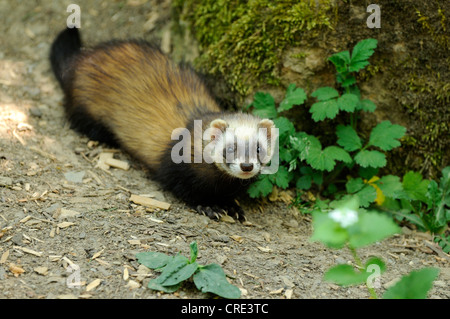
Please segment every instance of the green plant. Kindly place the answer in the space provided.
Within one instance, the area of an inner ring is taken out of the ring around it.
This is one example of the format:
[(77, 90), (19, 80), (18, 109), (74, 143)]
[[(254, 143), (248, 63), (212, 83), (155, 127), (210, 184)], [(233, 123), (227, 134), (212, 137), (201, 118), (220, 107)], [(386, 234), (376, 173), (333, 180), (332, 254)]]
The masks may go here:
[(272, 118), (279, 129), (279, 150), (280, 166), (278, 172), (272, 175), (262, 175), (249, 189), (249, 196), (254, 197), (265, 196), (271, 192), (274, 185), (286, 189), (292, 181), (296, 183), (296, 187), (301, 190), (308, 190), (314, 183), (329, 193), (339, 190), (336, 184), (344, 180), (342, 176), (344, 170), (350, 171), (357, 168), (361, 178), (348, 181), (346, 187), (349, 192), (360, 196), (362, 206), (366, 207), (377, 199), (376, 187), (386, 187), (386, 182), (391, 187), (397, 187), (398, 182), (394, 176), (387, 176), (378, 182), (371, 183), (365, 182), (375, 176), (379, 168), (386, 166), (386, 157), (384, 153), (400, 145), (399, 139), (404, 136), (406, 129), (389, 121), (384, 121), (375, 126), (366, 139), (358, 131), (358, 121), (361, 112), (374, 112), (376, 108), (375, 104), (367, 99), (362, 99), (359, 89), (356, 84), (355, 72), (359, 72), (369, 64), (368, 60), (376, 47), (377, 41), (373, 39), (366, 39), (357, 43), (351, 54), (347, 51), (340, 52), (328, 58), (336, 68), (337, 74), (336, 81), (341, 87), (342, 94), (337, 89), (329, 87), (323, 87), (314, 91), (311, 96), (317, 100), (309, 110), (314, 122), (334, 120), (339, 113), (344, 112), (348, 114), (348, 125), (336, 125), (336, 144), (324, 147), (318, 137), (296, 130), (294, 125), (284, 114), (296, 105), (302, 105), (307, 99), (305, 91), (294, 84), (289, 85), (284, 99), (277, 108), (273, 97), (269, 94), (259, 92), (255, 94), (254, 100), (249, 106), (253, 107), (253, 113), (260, 116)]
[(423, 179), (420, 173), (411, 171), (405, 174), (399, 188), (391, 192), (386, 192), (386, 199), (381, 207), (390, 212), (400, 220), (406, 219), (416, 225), (423, 231), (430, 231), (431, 234), (435, 235), (435, 239), (447, 254), (450, 250), (450, 236), (445, 234), (448, 229), (448, 224), (450, 221), (450, 165), (442, 170), (442, 175), (439, 182)]
[(195, 241), (190, 244), (190, 258), (178, 254), (175, 256), (170, 256), (157, 252), (145, 252), (136, 254), (138, 262), (151, 269), (161, 270), (160, 276), (150, 281), (148, 285), (150, 289), (172, 293), (179, 289), (183, 281), (188, 280), (192, 275), (195, 286), (204, 293), (210, 292), (225, 298), (240, 298), (240, 289), (229, 283), (226, 278), (225, 274), (221, 267), (217, 264), (199, 265), (196, 261), (198, 251), (197, 244)]
[[(313, 224), (314, 232), (310, 240), (321, 242), (330, 248), (339, 249), (346, 247), (351, 251), (355, 265), (343, 264), (332, 267), (324, 275), (325, 280), (330, 281), (343, 286), (354, 285), (365, 283), (373, 299), (378, 298), (375, 289), (381, 275), (386, 269), (384, 262), (379, 257), (372, 257), (363, 264), (357, 252), (358, 248), (372, 244), (387, 237), (399, 232), (399, 228), (392, 219), (385, 215), (374, 211), (368, 211), (359, 207), (359, 196), (354, 196), (345, 200), (331, 202), (327, 211), (319, 210), (313, 212)], [(431, 287), (432, 281), (438, 276), (438, 269), (431, 268), (420, 270), (402, 278), (397, 284), (391, 287), (384, 293), (383, 298), (425, 298), (428, 291)]]

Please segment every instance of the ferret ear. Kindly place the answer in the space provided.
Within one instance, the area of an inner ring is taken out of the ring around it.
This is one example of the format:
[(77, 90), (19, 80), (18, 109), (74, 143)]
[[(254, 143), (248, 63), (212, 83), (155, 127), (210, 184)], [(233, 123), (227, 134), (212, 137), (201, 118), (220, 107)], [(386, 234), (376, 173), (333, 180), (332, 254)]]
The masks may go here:
[(273, 137), (272, 134), (272, 128), (275, 128), (275, 125), (273, 121), (269, 119), (262, 119), (258, 124), (258, 128), (263, 128), (267, 130), (267, 137), (269, 140)]
[(213, 132), (211, 134), (211, 141), (216, 140), (220, 135), (220, 134), (224, 133), (227, 127), (228, 127), (228, 123), (225, 121), (221, 119), (214, 119), (210, 124), (210, 128), (214, 129), (213, 130)]

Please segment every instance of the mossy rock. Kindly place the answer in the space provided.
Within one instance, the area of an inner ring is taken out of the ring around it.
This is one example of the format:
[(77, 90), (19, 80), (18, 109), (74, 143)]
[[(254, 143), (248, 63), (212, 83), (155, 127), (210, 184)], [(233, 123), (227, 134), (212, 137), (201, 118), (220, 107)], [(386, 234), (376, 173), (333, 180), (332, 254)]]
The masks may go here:
[[(410, 169), (421, 171), (426, 177), (435, 177), (442, 168), (449, 164), (450, 154), (450, 107), (450, 1), (377, 1), (381, 8), (381, 28), (368, 29), (366, 22), (369, 15), (365, 1), (280, 1), (258, 0), (249, 1), (229, 0), (175, 0), (174, 7), (176, 20), (187, 24), (199, 46), (199, 56), (195, 62), (195, 67), (208, 74), (224, 80), (228, 89), (220, 91), (221, 97), (243, 107), (255, 91), (269, 91), (280, 99), (288, 83), (296, 83), (309, 93), (317, 87), (328, 85), (335, 86), (334, 69), (325, 59), (334, 53), (350, 49), (359, 41), (366, 38), (378, 39), (378, 47), (369, 67), (357, 76), (364, 98), (371, 98), (377, 105), (376, 114), (363, 118), (362, 129), (368, 131), (379, 121), (387, 119), (407, 127), (408, 131), (401, 147), (390, 153), (388, 171), (400, 174)], [(309, 128), (314, 126), (307, 112), (299, 111), (300, 116), (296, 117), (299, 127)]]

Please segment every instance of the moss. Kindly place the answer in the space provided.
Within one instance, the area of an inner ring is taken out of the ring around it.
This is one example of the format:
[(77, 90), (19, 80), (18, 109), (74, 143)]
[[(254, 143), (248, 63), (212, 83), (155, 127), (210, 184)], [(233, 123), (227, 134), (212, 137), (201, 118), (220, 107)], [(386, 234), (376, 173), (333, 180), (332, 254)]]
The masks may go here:
[(288, 46), (298, 44), (301, 39), (314, 38), (319, 34), (319, 30), (326, 28), (331, 28), (330, 11), (333, 0), (287, 0), (283, 1), (257, 0), (244, 1), (236, 0), (178, 0), (174, 2), (175, 10), (180, 18), (190, 23), (193, 32), (200, 45), (201, 54), (195, 64), (207, 73), (223, 77), (231, 89), (243, 96), (247, 95), (254, 87), (263, 84), (280, 84), (277, 70), (283, 50)]

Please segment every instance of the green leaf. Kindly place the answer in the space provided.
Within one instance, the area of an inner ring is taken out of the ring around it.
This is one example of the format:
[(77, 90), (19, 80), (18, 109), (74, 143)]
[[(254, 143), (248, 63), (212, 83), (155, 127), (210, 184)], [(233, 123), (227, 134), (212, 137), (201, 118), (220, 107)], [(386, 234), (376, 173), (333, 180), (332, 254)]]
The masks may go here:
[(193, 278), (196, 287), (204, 293), (209, 292), (213, 293), (224, 298), (239, 298), (241, 294), (240, 290), (235, 286), (229, 283), (226, 278), (225, 274), (223, 270), (219, 265), (215, 264), (210, 264), (205, 266), (200, 267), (196, 273)]
[(284, 135), (284, 134), (293, 135), (295, 132), (295, 128), (293, 123), (288, 119), (284, 117), (279, 117), (273, 120), (273, 121), (277, 129), (278, 127), (279, 131), (279, 135), (280, 137)]
[(314, 103), (311, 107), (309, 111), (312, 115), (312, 119), (316, 122), (324, 120), (325, 118), (334, 119), (338, 113), (339, 111), (339, 107), (336, 100), (334, 99), (330, 99), (332, 100), (328, 100)]
[(350, 126), (338, 125), (337, 128), (336, 133), (338, 137), (337, 143), (341, 146), (346, 150), (351, 152), (362, 148), (361, 140), (354, 129)]
[(433, 281), (436, 279), (439, 273), (439, 269), (435, 268), (424, 268), (417, 271), (412, 271), (409, 275), (403, 276), (401, 280), (387, 290), (383, 295), (383, 299), (425, 299), (427, 296), (429, 290), (431, 289)]
[(137, 257), (138, 262), (151, 269), (156, 269), (161, 268), (167, 265), (174, 257), (158, 252), (142, 252), (136, 254), (136, 259)]
[(319, 241), (331, 248), (339, 249), (345, 246), (348, 240), (348, 234), (347, 230), (343, 228), (336, 222), (330, 218), (327, 213), (316, 211), (312, 213), (313, 221), (313, 229), (314, 231), (311, 237), (311, 241)]
[(172, 293), (176, 291), (181, 287), (181, 283), (171, 286), (163, 286), (157, 282), (157, 278), (149, 281), (148, 286), (150, 289), (158, 291), (162, 291), (166, 293)]
[(274, 174), (275, 182), (277, 186), (283, 189), (286, 189), (289, 185), (290, 180), (291, 180), (293, 175), (289, 172), (287, 168), (283, 166), (281, 166), (277, 169), (279, 170)]
[(194, 241), (190, 244), (190, 258), (189, 262), (192, 263), (197, 259), (198, 251), (197, 243), (198, 242)]
[(398, 194), (403, 190), (402, 182), (401, 184), (400, 179), (398, 176), (391, 175), (387, 175), (374, 182), (378, 186), (385, 196), (393, 198), (398, 198)]
[(290, 84), (288, 87), (285, 98), (284, 99), (280, 104), (279, 109), (278, 107), (278, 112), (281, 112), (286, 111), (290, 109), (295, 105), (300, 105), (304, 103), (307, 97), (305, 91), (301, 88), (296, 88), (296, 84)]
[(393, 124), (389, 121), (384, 121), (380, 123), (372, 130), (369, 141), (369, 145), (378, 147), (383, 150), (387, 151), (392, 149), (401, 145), (398, 139), (404, 136), (406, 132), (406, 128), (402, 126)]
[(274, 99), (271, 94), (267, 93), (260, 92), (256, 92), (254, 97), (254, 101), (253, 101), (252, 105), (254, 108), (253, 113), (258, 116), (262, 118), (274, 118), (277, 116), (277, 112), (275, 107), (275, 103)]
[(371, 151), (365, 150), (361, 150), (354, 158), (355, 162), (361, 166), (364, 167), (369, 167), (378, 168), (386, 166), (386, 158), (384, 154), (378, 151), (373, 150)]
[(425, 203), (428, 201), (426, 194), (428, 191), (428, 184), (431, 182), (428, 180), (423, 180), (421, 174), (417, 172), (409, 171), (403, 177), (403, 189), (407, 196), (407, 198), (405, 199), (419, 200)]
[(359, 191), (366, 185), (363, 181), (362, 178), (353, 178), (355, 179), (350, 179), (346, 184), (346, 191), (351, 194)]
[(344, 111), (351, 112), (355, 111), (356, 108), (359, 102), (359, 100), (358, 96), (354, 95), (355, 94), (346, 93), (337, 99), (337, 102), (339, 109)]
[(325, 273), (324, 278), (327, 281), (333, 282), (339, 285), (345, 286), (352, 285), (360, 284), (365, 282), (369, 274), (367, 274), (364, 272), (356, 272), (352, 266), (344, 264), (340, 264), (331, 268)]
[(372, 269), (376, 267), (379, 275), (384, 272), (386, 268), (384, 262), (378, 258), (374, 257), (367, 261), (364, 269), (360, 271), (356, 271), (352, 266), (344, 264), (333, 267), (328, 270), (325, 274), (324, 279), (335, 283), (344, 286), (360, 284), (365, 283), (372, 274), (373, 273)]
[(155, 279), (155, 283), (159, 284), (163, 286), (173, 286), (191, 277), (198, 268), (198, 264), (194, 262), (195, 263), (188, 263), (189, 261), (187, 258), (181, 255), (177, 255), (164, 267), (162, 272), (160, 276)]
[(310, 155), (311, 150), (315, 151), (321, 151), (322, 147), (320, 142), (315, 136), (309, 135), (303, 132), (298, 132), (295, 136), (290, 138), (290, 140), (291, 144), (294, 149), (295, 150), (299, 152), (299, 156), (301, 160), (307, 159)]
[(356, 194), (358, 197), (360, 201), (360, 206), (363, 207), (367, 207), (372, 203), (375, 201), (377, 195), (376, 193), (376, 189), (372, 186), (368, 184), (365, 184), (362, 189), (357, 192)]
[(350, 74), (345, 76), (345, 77), (339, 74), (337, 78), (337, 82), (342, 84), (341, 85), (345, 88), (350, 87), (354, 84), (356, 83), (356, 78), (352, 75)]
[(304, 175), (297, 179), (296, 186), (297, 189), (306, 190), (307, 190), (311, 187), (312, 183), (312, 176), (310, 175)]
[(316, 98), (320, 101), (324, 101), (339, 97), (339, 92), (335, 89), (331, 87), (321, 87), (312, 93), (311, 96)]
[(331, 159), (344, 162), (345, 163), (349, 163), (353, 162), (348, 152), (341, 148), (337, 146), (330, 146), (325, 148), (323, 152), (324, 152), (325, 156), (326, 156)]
[(354, 72), (358, 71), (363, 68), (369, 64), (367, 61), (373, 54), (376, 47), (378, 41), (374, 39), (366, 39), (357, 43), (353, 49), (350, 63), (349, 68), (349, 72)]
[(386, 215), (375, 212), (366, 211), (366, 212), (359, 212), (359, 219), (357, 223), (349, 227), (349, 245), (354, 248), (370, 245), (387, 237), (400, 232), (400, 229), (392, 219)]
[(270, 180), (268, 174), (263, 174), (259, 176), (258, 180), (251, 184), (248, 189), (248, 193), (251, 198), (265, 197), (271, 193), (273, 188), (273, 184)]
[(337, 53), (328, 58), (328, 60), (332, 62), (335, 66), (338, 73), (341, 73), (347, 70), (347, 66), (350, 62), (350, 55), (349, 51), (343, 51), (338, 53)]

